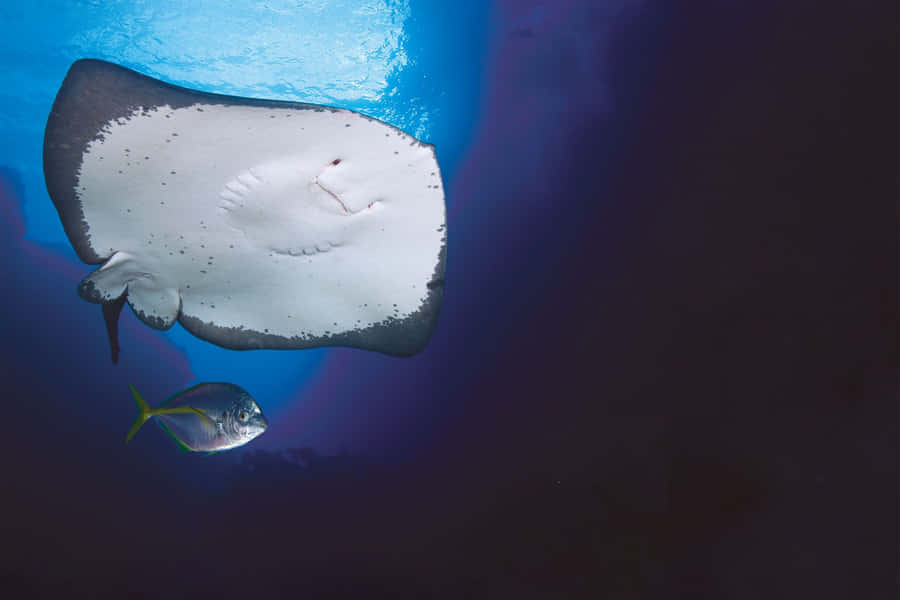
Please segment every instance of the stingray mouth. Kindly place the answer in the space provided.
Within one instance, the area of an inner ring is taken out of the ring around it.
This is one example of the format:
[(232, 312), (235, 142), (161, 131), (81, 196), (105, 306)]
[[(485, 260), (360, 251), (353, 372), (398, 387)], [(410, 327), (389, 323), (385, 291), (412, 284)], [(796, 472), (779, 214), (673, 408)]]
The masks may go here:
[(353, 215), (361, 213), (372, 208), (378, 201), (377, 199), (370, 202), (363, 208), (355, 211), (348, 207), (346, 203), (342, 200), (338, 194), (321, 183), (321, 182), (317, 176), (313, 181), (318, 187), (338, 203), (342, 212), (346, 215)]
[(346, 214), (353, 214), (346, 205), (336, 193), (324, 186), (319, 180), (317, 176), (314, 180), (314, 183), (321, 189), (325, 192), (339, 204), (342, 210)]
[(338, 204), (343, 215), (355, 215), (371, 208), (378, 200), (376, 199), (369, 202), (364, 207), (354, 210), (350, 202), (345, 202), (337, 192), (327, 185), (322, 183), (321, 179), (323, 176), (328, 177), (340, 177), (339, 173), (335, 174), (335, 168), (343, 162), (341, 158), (335, 158), (317, 175), (313, 179), (314, 184)]

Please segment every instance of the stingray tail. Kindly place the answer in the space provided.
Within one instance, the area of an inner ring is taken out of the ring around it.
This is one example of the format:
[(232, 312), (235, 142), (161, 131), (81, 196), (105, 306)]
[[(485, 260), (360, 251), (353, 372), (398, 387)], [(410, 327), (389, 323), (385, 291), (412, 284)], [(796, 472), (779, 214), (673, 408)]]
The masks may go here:
[(102, 305), (102, 311), (106, 325), (109, 339), (112, 363), (117, 365), (119, 353), (121, 349), (119, 345), (118, 336), (118, 320), (126, 300), (126, 294), (123, 293), (120, 297), (110, 302), (104, 302)]
[(130, 388), (139, 410), (139, 416), (133, 424), (128, 433), (126, 439), (127, 444), (140, 428), (152, 415), (150, 408), (133, 386), (129, 384)]

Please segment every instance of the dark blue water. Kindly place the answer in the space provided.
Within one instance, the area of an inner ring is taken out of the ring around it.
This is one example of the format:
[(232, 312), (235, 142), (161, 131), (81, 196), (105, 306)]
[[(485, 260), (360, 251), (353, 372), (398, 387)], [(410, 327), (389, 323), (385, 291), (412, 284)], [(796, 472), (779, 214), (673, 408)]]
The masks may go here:
[[(898, 48), (896, 3), (753, 2), (580, 0), (219, 2), (40, 2), (0, 5), (0, 325), (3, 407), (0, 411), (0, 596), (412, 598), (893, 598), (896, 594), (898, 475), (897, 280)], [(42, 185), (41, 134), (50, 104), (69, 63), (83, 56), (102, 57), (179, 84), (217, 92), (328, 103), (371, 113), (436, 145), (448, 194), (448, 259), (443, 307), (435, 334), (423, 353), (404, 360), (348, 349), (295, 352), (227, 352), (173, 330), (163, 335), (123, 314), (121, 364), (112, 367), (98, 307), (79, 300), (74, 286), (90, 270), (74, 257)], [(199, 379), (229, 379), (253, 392), (271, 419), (270, 430), (249, 446), (210, 457), (179, 453), (163, 432), (148, 428), (126, 447), (122, 440), (136, 413), (126, 387), (132, 382), (152, 404)]]

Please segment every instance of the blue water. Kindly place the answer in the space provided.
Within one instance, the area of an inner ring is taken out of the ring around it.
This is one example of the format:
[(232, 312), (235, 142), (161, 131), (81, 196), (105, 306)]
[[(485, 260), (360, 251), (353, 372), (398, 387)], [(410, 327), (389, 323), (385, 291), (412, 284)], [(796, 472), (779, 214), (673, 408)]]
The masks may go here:
[[(17, 2), (0, 2), (0, 320), (3, 432), (0, 436), (0, 588), (7, 598), (65, 597), (86, 589), (94, 597), (502, 598), (769, 597), (772, 589), (803, 589), (803, 597), (886, 597), (896, 586), (897, 363), (896, 209), (879, 199), (897, 197), (896, 3), (882, 11), (818, 2), (676, 2), (633, 0), (410, 0), (402, 2), (273, 1)], [(72, 59), (98, 56), (183, 85), (219, 92), (339, 104), (378, 116), (436, 144), (448, 193), (448, 260), (442, 312), (428, 348), (408, 360), (350, 349), (230, 353), (173, 331), (163, 335), (123, 313), (121, 362), (112, 366), (98, 307), (78, 299), (74, 286), (90, 269), (74, 256), (45, 192), (41, 172), (41, 138), (50, 103)], [(252, 444), (213, 456), (182, 453), (154, 426), (122, 444), (135, 412), (129, 382), (155, 403), (194, 380), (227, 378), (254, 392), (270, 419), (270, 429)]]
[[(41, 163), (43, 129), (53, 98), (71, 62), (86, 57), (105, 59), (172, 83), (215, 93), (326, 104), (352, 109), (383, 120), (435, 145), (447, 188), (452, 190), (454, 178), (479, 122), (482, 76), (491, 17), (489, 4), (478, 0), (458, 0), (451, 5), (417, 0), (222, 1), (202, 0), (187, 3), (164, 0), (115, 2), (101, 1), (44, 0), (31, 3), (2, 3), (0, 14), (6, 32), (0, 42), (0, 165), (15, 172), (22, 184), (27, 238), (77, 263), (44, 186)], [(195, 381), (231, 380), (252, 391), (272, 418), (313, 379), (330, 350), (232, 352), (198, 340), (177, 325), (161, 335), (186, 355)], [(60, 311), (69, 303), (82, 303), (73, 290), (71, 296), (59, 299)], [(97, 328), (104, 327), (97, 309)]]

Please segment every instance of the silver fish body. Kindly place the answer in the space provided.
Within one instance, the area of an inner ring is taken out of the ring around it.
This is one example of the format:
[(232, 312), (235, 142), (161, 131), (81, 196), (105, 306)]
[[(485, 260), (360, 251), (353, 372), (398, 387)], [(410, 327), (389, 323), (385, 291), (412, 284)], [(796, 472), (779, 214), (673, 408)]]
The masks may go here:
[(132, 385), (131, 389), (140, 412), (126, 439), (127, 443), (147, 419), (154, 418), (185, 451), (217, 452), (241, 446), (256, 438), (267, 429), (268, 423), (259, 406), (245, 389), (230, 383), (218, 382), (198, 384), (171, 397), (156, 409), (151, 410)]

